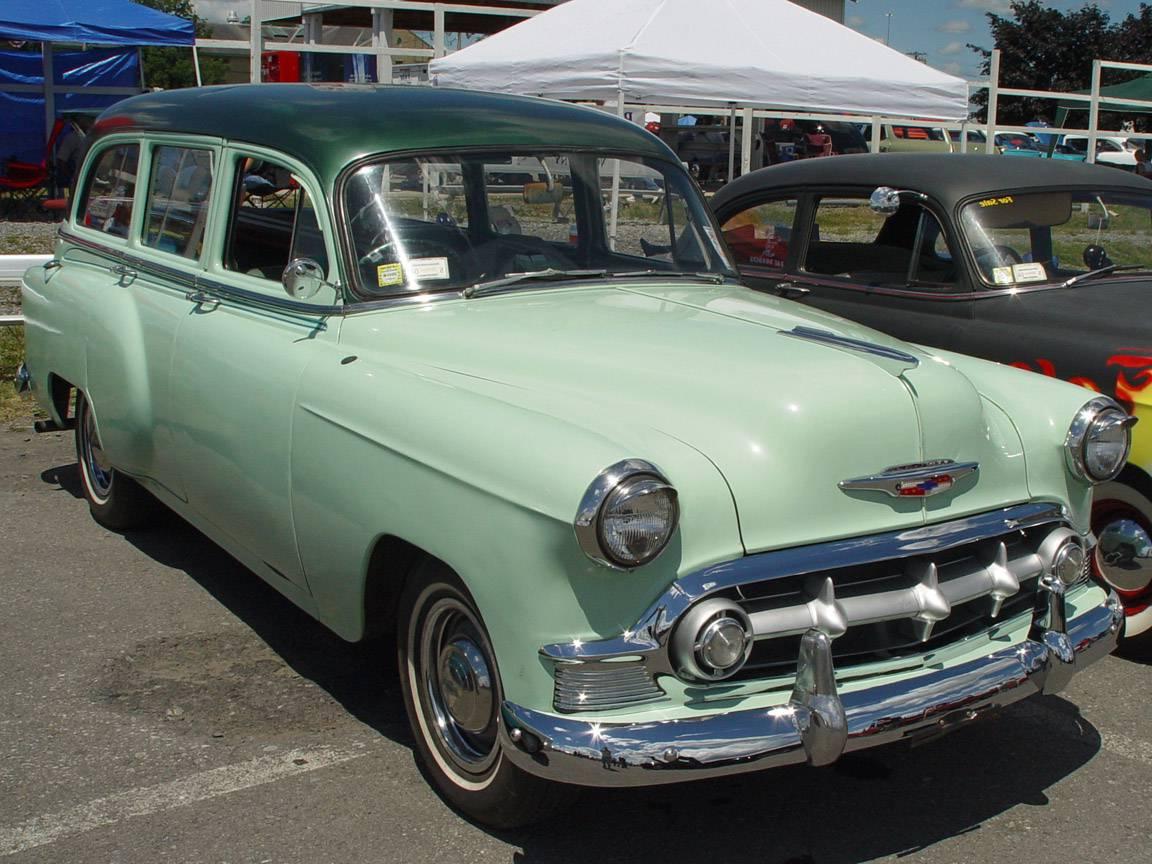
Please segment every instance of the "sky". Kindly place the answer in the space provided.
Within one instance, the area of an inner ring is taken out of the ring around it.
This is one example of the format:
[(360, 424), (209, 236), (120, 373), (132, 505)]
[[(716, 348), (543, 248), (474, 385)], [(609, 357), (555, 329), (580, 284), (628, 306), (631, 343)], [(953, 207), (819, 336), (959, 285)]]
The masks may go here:
[[(990, 48), (992, 43), (986, 13), (991, 12), (1007, 16), (1009, 12), (1009, 0), (855, 0), (847, 0), (845, 7), (845, 23), (868, 36), (884, 41), (890, 24), (890, 46), (903, 52), (923, 51), (929, 64), (948, 73), (971, 79), (979, 77), (980, 57), (967, 46), (968, 42)], [(1139, 9), (1139, 0), (1097, 0), (1097, 4), (1116, 22)], [(1083, 0), (1057, 0), (1046, 5), (1065, 11), (1087, 5)]]

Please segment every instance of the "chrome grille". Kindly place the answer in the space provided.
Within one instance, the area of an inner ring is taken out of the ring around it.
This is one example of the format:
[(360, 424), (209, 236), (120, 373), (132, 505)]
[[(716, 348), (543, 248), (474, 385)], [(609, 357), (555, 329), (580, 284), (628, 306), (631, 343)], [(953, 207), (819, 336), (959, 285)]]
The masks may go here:
[(1031, 609), (1037, 582), (1046, 569), (1038, 549), (1053, 532), (1047, 528), (1021, 531), (936, 553), (737, 586), (734, 598), (751, 617), (756, 645), (748, 663), (735, 678), (742, 679), (789, 674), (795, 667), (800, 635), (813, 627), (833, 637), (832, 649), (838, 670), (865, 663), (924, 652), (964, 638)]
[(587, 664), (559, 663), (555, 668), (554, 705), (558, 711), (568, 713), (623, 708), (663, 699), (666, 694), (655, 682), (647, 668), (640, 662), (617, 661), (609, 663)]

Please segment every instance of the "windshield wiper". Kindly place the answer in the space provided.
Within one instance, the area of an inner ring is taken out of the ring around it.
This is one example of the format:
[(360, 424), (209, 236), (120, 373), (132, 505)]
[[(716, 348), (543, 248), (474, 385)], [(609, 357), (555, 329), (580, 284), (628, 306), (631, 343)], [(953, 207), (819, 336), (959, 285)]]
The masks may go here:
[(603, 269), (589, 269), (575, 270), (548, 268), (540, 270), (509, 274), (503, 277), (473, 284), (464, 288), (462, 293), (465, 298), (471, 298), (496, 289), (524, 282), (541, 281), (557, 281), (569, 279), (592, 278), (599, 278), (607, 275), (607, 271)]
[(612, 272), (608, 274), (609, 278), (626, 278), (655, 277), (672, 279), (689, 278), (716, 284), (722, 284), (728, 277), (720, 273), (704, 272), (669, 271), (654, 269), (632, 271)]
[(1065, 288), (1071, 287), (1089, 279), (1119, 271), (1127, 270), (1146, 269), (1144, 265), (1132, 264), (1125, 265), (1111, 264), (1109, 265), (1074, 276), (1061, 283), (1060, 287)]

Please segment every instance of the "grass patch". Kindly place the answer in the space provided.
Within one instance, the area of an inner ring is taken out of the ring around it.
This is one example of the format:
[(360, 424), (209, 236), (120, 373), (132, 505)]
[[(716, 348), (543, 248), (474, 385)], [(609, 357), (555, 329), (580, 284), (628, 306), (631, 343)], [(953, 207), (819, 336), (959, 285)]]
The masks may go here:
[(16, 371), (24, 357), (24, 331), (22, 326), (0, 327), (0, 424), (8, 425), (16, 421), (30, 421), (36, 411), (36, 402), (30, 394), (18, 394), (13, 384)]

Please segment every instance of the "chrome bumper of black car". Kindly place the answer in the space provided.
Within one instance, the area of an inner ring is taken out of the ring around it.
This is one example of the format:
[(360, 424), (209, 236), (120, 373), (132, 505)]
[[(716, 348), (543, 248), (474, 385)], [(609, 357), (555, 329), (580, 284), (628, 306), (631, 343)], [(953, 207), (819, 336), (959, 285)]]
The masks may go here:
[(673, 720), (619, 724), (535, 711), (506, 701), (503, 706), (502, 732), (505, 754), (523, 770), (557, 781), (590, 786), (637, 786), (715, 777), (795, 763), (829, 764), (843, 753), (945, 731), (991, 710), (1039, 693), (1059, 692), (1073, 674), (1113, 650), (1124, 615), (1116, 595), (1065, 622), (1063, 591), (1057, 586), (1052, 594), (1049, 614), (1039, 607), (1029, 638), (977, 660), (874, 687), (838, 694), (827, 635), (813, 629), (803, 639), (795, 688), (788, 703), (767, 709), (748, 709)]

